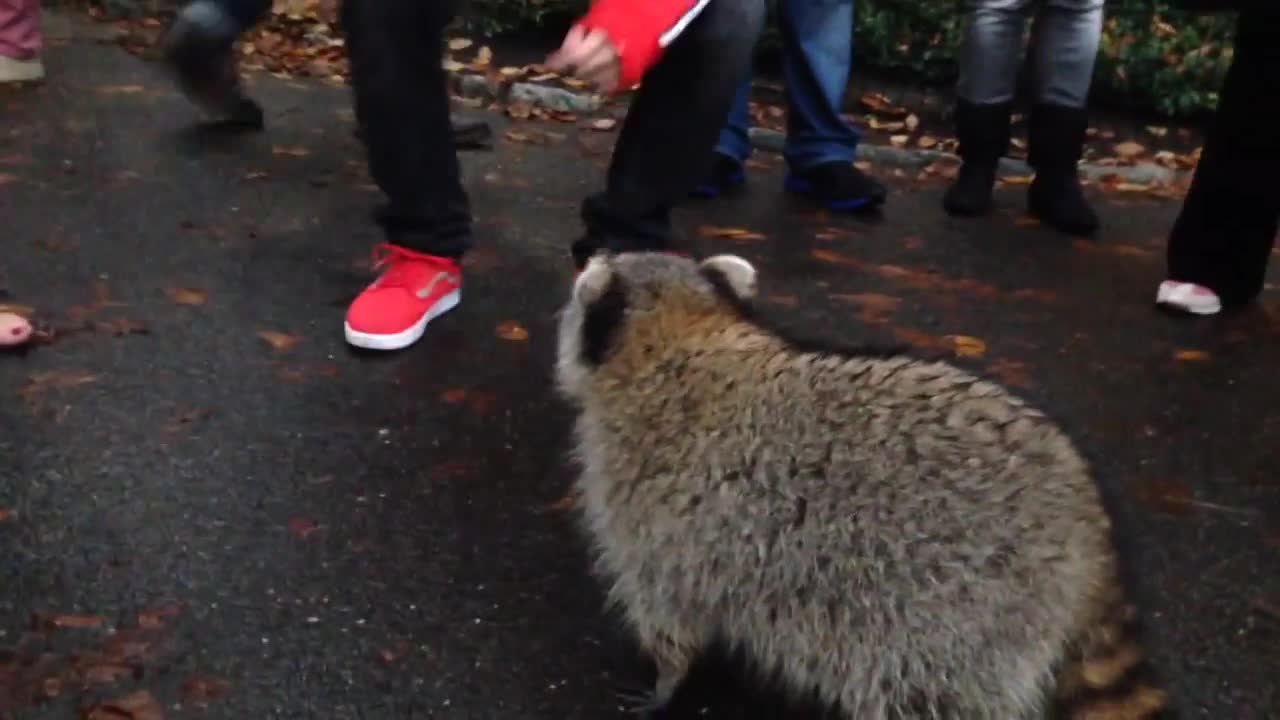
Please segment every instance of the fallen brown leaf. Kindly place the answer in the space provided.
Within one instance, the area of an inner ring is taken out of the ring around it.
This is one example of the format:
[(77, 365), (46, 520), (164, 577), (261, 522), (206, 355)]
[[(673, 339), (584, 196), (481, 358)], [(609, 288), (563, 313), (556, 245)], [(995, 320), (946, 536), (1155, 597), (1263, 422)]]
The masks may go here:
[(0, 507), (0, 523), (7, 522), (15, 516), (15, 512), (8, 508)]
[(288, 527), (291, 533), (297, 538), (301, 540), (305, 540), (311, 535), (319, 529), (318, 524), (311, 518), (299, 516), (291, 519), (288, 523)]
[(890, 136), (890, 144), (896, 148), (904, 148), (907, 144), (909, 140), (909, 136), (904, 134), (897, 135)]
[(273, 155), (277, 156), (304, 157), (310, 155), (310, 150), (302, 147), (278, 146), (273, 146), (272, 151)]
[(519, 342), (527, 341), (529, 338), (529, 333), (522, 325), (517, 322), (512, 320), (508, 320), (500, 323), (495, 330), (496, 336), (506, 341)]
[(147, 690), (140, 690), (123, 697), (96, 705), (90, 708), (86, 716), (86, 720), (163, 720), (163, 710), (155, 698)]
[(117, 337), (122, 337), (127, 335), (140, 334), (145, 335), (150, 333), (149, 328), (141, 322), (125, 318), (118, 318), (106, 321), (99, 321), (94, 325), (99, 331), (107, 333)]
[(987, 368), (990, 373), (1004, 384), (1013, 387), (1024, 389), (1030, 389), (1032, 385), (1027, 365), (1022, 362), (1001, 359), (993, 362)]
[(845, 294), (835, 294), (830, 297), (834, 300), (852, 304), (858, 307), (859, 311), (858, 316), (861, 321), (870, 324), (882, 324), (887, 322), (888, 318), (901, 304), (900, 299), (880, 293), (869, 292), (867, 293)]
[(45, 371), (35, 373), (29, 376), (27, 383), (18, 391), (21, 396), (29, 400), (49, 389), (63, 389), (76, 387), (94, 382), (98, 379), (97, 375), (76, 371)]
[(1190, 513), (1192, 509), (1191, 494), (1186, 484), (1179, 481), (1157, 479), (1141, 483), (1136, 489), (1138, 499), (1160, 512), (1180, 515)]
[(0, 173), (0, 186), (6, 185), (10, 183), (18, 181), (18, 177), (12, 174), (6, 173)]
[(207, 300), (207, 294), (203, 291), (197, 289), (187, 288), (169, 288), (164, 291), (173, 302), (184, 305), (190, 305), (194, 306), (203, 305)]
[(559, 512), (569, 512), (575, 509), (580, 498), (580, 494), (576, 486), (570, 488), (567, 494), (547, 507), (548, 511)]
[(980, 357), (984, 355), (986, 351), (986, 344), (982, 339), (967, 336), (957, 335), (953, 335), (946, 338), (953, 344), (955, 353), (959, 357)]
[(144, 92), (145, 88), (140, 85), (109, 85), (96, 88), (98, 93), (106, 95), (129, 94), (138, 94)]
[(152, 608), (145, 610), (139, 615), (138, 622), (139, 627), (147, 629), (158, 629), (164, 626), (166, 620), (170, 618), (176, 617), (181, 614), (183, 607), (180, 603), (173, 603), (168, 605)]
[(463, 388), (455, 388), (444, 391), (439, 398), (443, 403), (454, 405), (463, 402), (466, 398), (467, 394), (467, 390)]
[(935, 138), (928, 135), (923, 135), (917, 139), (917, 146), (923, 149), (931, 149), (937, 146), (940, 142)]
[(599, 131), (609, 131), (614, 129), (617, 125), (617, 120), (613, 118), (601, 118), (593, 121), (590, 125), (591, 129)]
[(400, 640), (392, 646), (379, 651), (379, 657), (385, 663), (390, 664), (396, 662), (405, 657), (412, 651), (412, 644), (407, 640)]
[(229, 683), (219, 679), (197, 676), (190, 676), (181, 684), (180, 691), (184, 702), (199, 705), (203, 705), (229, 691), (230, 687)]
[(905, 122), (901, 121), (894, 121), (884, 122), (871, 115), (867, 120), (868, 127), (873, 130), (888, 132), (897, 132), (906, 128)]
[(102, 617), (95, 615), (72, 614), (54, 616), (47, 619), (47, 624), (52, 627), (67, 629), (71, 628), (76, 629), (96, 628), (101, 626), (104, 621)]
[(904, 116), (909, 113), (905, 108), (895, 105), (884, 95), (880, 93), (868, 92), (860, 98), (860, 103), (870, 111), (891, 116)]
[(469, 405), (473, 414), (480, 417), (486, 417), (490, 415), (497, 401), (497, 397), (495, 393), (486, 391), (472, 392), (469, 401)]
[(465, 50), (473, 45), (473, 41), (469, 38), (457, 37), (455, 38), (451, 38), (448, 42), (448, 49), (455, 52)]
[(1116, 144), (1113, 148), (1119, 158), (1125, 160), (1133, 160), (1140, 156), (1146, 152), (1146, 148), (1140, 144), (1132, 141), (1128, 141)]
[(727, 239), (739, 241), (757, 241), (766, 239), (765, 235), (740, 228), (711, 226), (704, 225), (697, 229), (698, 234), (703, 237)]
[(266, 330), (257, 332), (257, 336), (270, 345), (274, 350), (283, 352), (289, 350), (299, 341), (300, 337), (276, 331)]
[(106, 685), (113, 684), (124, 678), (132, 676), (135, 672), (132, 666), (114, 663), (98, 663), (85, 668), (81, 673), (84, 682), (91, 685)]
[(1189, 349), (1183, 349), (1175, 352), (1174, 355), (1175, 360), (1182, 362), (1198, 362), (1210, 359), (1210, 354), (1204, 351)]

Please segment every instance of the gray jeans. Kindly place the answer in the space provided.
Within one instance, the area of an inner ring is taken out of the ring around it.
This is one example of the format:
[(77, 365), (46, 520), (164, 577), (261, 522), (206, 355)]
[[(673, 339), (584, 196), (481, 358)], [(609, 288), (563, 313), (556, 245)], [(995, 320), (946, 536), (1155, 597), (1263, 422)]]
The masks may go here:
[(1031, 42), (1034, 64), (1035, 102), (1079, 108), (1086, 105), (1102, 29), (1104, 0), (967, 0), (970, 10), (960, 62), (958, 93), (962, 99), (975, 104), (1003, 103), (1013, 100), (1023, 54), (1026, 20), (1033, 6), (1037, 11)]

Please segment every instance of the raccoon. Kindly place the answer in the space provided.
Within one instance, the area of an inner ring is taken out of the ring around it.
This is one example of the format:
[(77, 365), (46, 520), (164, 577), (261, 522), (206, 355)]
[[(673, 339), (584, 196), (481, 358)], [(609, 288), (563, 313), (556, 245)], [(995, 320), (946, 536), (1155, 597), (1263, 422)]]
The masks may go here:
[(666, 254), (626, 254), (594, 257), (577, 279), (559, 320), (556, 377), (559, 390), (575, 407), (578, 511), (597, 553), (597, 569), (659, 673), (649, 710), (666, 705), (699, 652), (715, 640), (744, 652), (793, 691), (816, 694), (851, 719), (1014, 720), (1050, 715), (1071, 720), (1134, 720), (1167, 716), (1168, 698), (1152, 677), (1139, 639), (1136, 615), (1122, 588), (1110, 520), (1088, 466), (1069, 438), (1045, 416), (1002, 388), (951, 365), (902, 355), (806, 350), (753, 320), (750, 310), (758, 275), (748, 260), (725, 254), (699, 262)]

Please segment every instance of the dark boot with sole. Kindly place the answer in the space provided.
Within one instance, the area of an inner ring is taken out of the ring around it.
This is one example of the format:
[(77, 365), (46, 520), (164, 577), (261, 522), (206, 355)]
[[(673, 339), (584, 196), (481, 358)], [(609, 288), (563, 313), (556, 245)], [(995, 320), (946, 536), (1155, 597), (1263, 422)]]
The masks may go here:
[(237, 22), (216, 3), (197, 0), (181, 10), (164, 40), (163, 48), (166, 60), (175, 73), (181, 90), (193, 103), (212, 118), (220, 123), (262, 130), (265, 116), (261, 107), (244, 93), (233, 52), (233, 48), (240, 32)]
[(1011, 103), (975, 104), (960, 99), (956, 109), (956, 126), (959, 143), (959, 153), (963, 162), (957, 178), (944, 196), (944, 209), (953, 216), (970, 217), (985, 215), (991, 210), (993, 203), (993, 191), (1000, 159), (1007, 153), (1010, 141)]
[(1029, 163), (1036, 173), (1028, 191), (1028, 208), (1031, 214), (1045, 224), (1064, 233), (1085, 237), (1093, 235), (1099, 227), (1098, 216), (1085, 197), (1079, 179), (1078, 164), (1081, 158), (1088, 125), (1087, 109), (1041, 104), (1034, 107), (1030, 117), (1028, 133), (1029, 147)]

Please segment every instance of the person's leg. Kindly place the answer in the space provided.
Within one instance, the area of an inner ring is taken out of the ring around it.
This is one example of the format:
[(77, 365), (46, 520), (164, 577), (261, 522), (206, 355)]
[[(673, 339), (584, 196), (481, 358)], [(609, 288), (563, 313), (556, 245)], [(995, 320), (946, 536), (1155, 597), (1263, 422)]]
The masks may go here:
[(752, 51), (764, 18), (764, 0), (736, 0), (732, 2), (710, 2), (667, 51), (665, 57), (649, 72), (631, 105), (614, 150), (605, 191), (588, 197), (582, 209), (587, 235), (573, 245), (573, 255), (580, 268), (599, 249), (616, 251), (665, 249), (670, 241), (670, 209), (687, 197), (698, 181), (704, 178), (715, 157), (706, 150), (714, 145), (743, 79), (747, 74)]
[(271, 0), (194, 0), (180, 10), (164, 41), (164, 55), (177, 77), (179, 86), (191, 101), (212, 117), (225, 122), (259, 128), (263, 127), (263, 112), (260, 106), (245, 95), (240, 80), (233, 49), (236, 40), (265, 17), (271, 8)]
[(951, 215), (972, 216), (984, 214), (992, 208), (992, 197), (999, 161), (1008, 150), (1012, 105), (1016, 91), (1018, 71), (1022, 62), (1028, 0), (969, 0), (969, 11), (959, 65), (960, 74), (957, 89), (956, 128), (962, 165), (958, 177), (944, 197), (944, 207)]
[(700, 184), (693, 191), (694, 195), (702, 197), (716, 197), (745, 183), (744, 164), (751, 154), (749, 103), (751, 92), (751, 73), (748, 69), (748, 76), (743, 80), (733, 101), (726, 124), (721, 130), (719, 139), (715, 147), (713, 167)]
[(388, 200), (377, 218), (386, 235), (381, 276), (354, 301), (346, 317), (345, 333), (349, 342), (360, 347), (386, 350), (407, 347), (421, 337), (428, 322), (457, 305), (461, 292), (460, 258), (470, 245), (471, 219), (468, 197), (463, 187), (450, 122), (450, 104), (446, 74), (441, 65), (445, 29), (452, 16), (452, 1), (390, 0), (347, 0), (343, 6), (343, 24), (350, 56), (357, 120), (363, 128), (371, 173)]
[(842, 103), (847, 90), (853, 52), (854, 0), (781, 0), (780, 8), (784, 69), (789, 110), (786, 146), (783, 151), (790, 170), (785, 185), (791, 191), (809, 196), (832, 210), (850, 210), (882, 204), (887, 192), (885, 187), (852, 166), (860, 134), (841, 117)]
[(42, 48), (41, 18), (39, 0), (0, 0), (0, 83), (31, 82), (44, 78), (44, 70), (40, 55)]
[(1051, 227), (1076, 235), (1091, 235), (1098, 227), (1098, 217), (1085, 198), (1079, 182), (1078, 170), (1088, 126), (1087, 100), (1103, 25), (1104, 0), (1047, 0), (1037, 20), (1033, 39), (1038, 97), (1028, 120), (1029, 162), (1037, 173), (1027, 193), (1030, 212)]
[(1280, 9), (1246, 10), (1239, 18), (1233, 58), (1190, 190), (1168, 240), (1167, 259), (1170, 282), (1162, 284), (1156, 301), (1191, 312), (1209, 315), (1222, 307), (1249, 304), (1261, 293), (1280, 220), (1280, 184), (1257, 181), (1257, 169), (1280, 162), (1280, 138), (1275, 133), (1280, 120)]

